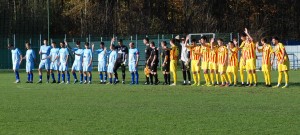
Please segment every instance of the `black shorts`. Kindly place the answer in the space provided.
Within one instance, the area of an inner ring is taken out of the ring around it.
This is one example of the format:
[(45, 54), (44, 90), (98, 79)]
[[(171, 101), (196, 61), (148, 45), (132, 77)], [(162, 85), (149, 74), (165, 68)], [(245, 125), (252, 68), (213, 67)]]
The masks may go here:
[(158, 64), (152, 64), (154, 65), (150, 67), (151, 71), (153, 72), (157, 72), (157, 68)]
[(119, 62), (117, 61), (114, 66), (113, 71), (117, 71), (120, 66), (123, 73), (124, 71), (125, 73), (125, 67), (127, 66), (122, 63), (124, 62)]
[(181, 66), (181, 67), (183, 71), (190, 70), (191, 62), (189, 62), (188, 66), (186, 66), (184, 61), (182, 61)]
[(166, 72), (170, 72), (170, 63), (166, 63), (168, 64), (164, 64), (166, 65), (162, 67), (162, 70)]

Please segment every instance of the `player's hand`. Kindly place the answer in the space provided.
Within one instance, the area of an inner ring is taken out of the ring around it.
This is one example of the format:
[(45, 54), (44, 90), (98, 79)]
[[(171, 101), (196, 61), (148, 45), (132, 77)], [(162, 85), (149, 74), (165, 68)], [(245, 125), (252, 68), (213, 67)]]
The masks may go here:
[(248, 31), (246, 27), (244, 31), (247, 35), (248, 33)]
[(211, 43), (211, 47), (213, 42), (214, 42), (214, 38), (211, 38), (210, 43)]
[(235, 39), (233, 42), (234, 43), (236, 47), (238, 47), (238, 43)]
[(259, 42), (256, 43), (256, 48), (260, 47), (259, 46)]

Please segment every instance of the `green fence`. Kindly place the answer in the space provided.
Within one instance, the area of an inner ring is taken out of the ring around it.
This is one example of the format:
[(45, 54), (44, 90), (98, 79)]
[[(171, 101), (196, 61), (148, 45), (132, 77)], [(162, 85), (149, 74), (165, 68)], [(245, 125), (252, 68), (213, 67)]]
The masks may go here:
[[(58, 43), (64, 41), (64, 40), (68, 41), (70, 48), (75, 47), (75, 42), (80, 41), (82, 42), (81, 46), (83, 47), (84, 42), (89, 42), (95, 44), (95, 49), (99, 49), (100, 42), (104, 42), (106, 47), (109, 48), (111, 38), (114, 36), (118, 39), (123, 39), (124, 45), (128, 45), (130, 42), (134, 42), (141, 53), (140, 54), (140, 61), (139, 65), (143, 65), (145, 60), (145, 54), (144, 52), (145, 46), (143, 43), (143, 39), (147, 37), (157, 45), (155, 46), (160, 46), (160, 41), (165, 41), (169, 42), (170, 38), (175, 38), (175, 36), (180, 35), (181, 38), (184, 35), (180, 34), (158, 34), (156, 35), (138, 35), (120, 36), (116, 35), (108, 36), (97, 36), (89, 35), (85, 37), (73, 37), (66, 35), (56, 35), (51, 37), (50, 42), (54, 41)], [(0, 69), (12, 69), (11, 53), (7, 48), (7, 43), (13, 43), (16, 47), (20, 49), (23, 55), (26, 53), (25, 44), (26, 41), (31, 43), (32, 47), (36, 54), (37, 59), (37, 63), (35, 63), (35, 67), (39, 66), (38, 65), (39, 59), (39, 53), (38, 55), (39, 48), (42, 43), (41, 41), (47, 36), (45, 35), (13, 35), (6, 37), (0, 37), (1, 42), (0, 51), (0, 55), (1, 59), (0, 64)], [(231, 33), (215, 33), (215, 38), (222, 38), (226, 42), (230, 41), (234, 37), (238, 37), (237, 33), (233, 34)], [(94, 55), (94, 60), (93, 65), (96, 66), (97, 64), (97, 55)], [(70, 60), (69, 58), (69, 65), (72, 65), (73, 57), (72, 55)], [(25, 68), (25, 62), (23, 62), (20, 68)], [(193, 37), (194, 38), (200, 38), (200, 34), (199, 36)]]

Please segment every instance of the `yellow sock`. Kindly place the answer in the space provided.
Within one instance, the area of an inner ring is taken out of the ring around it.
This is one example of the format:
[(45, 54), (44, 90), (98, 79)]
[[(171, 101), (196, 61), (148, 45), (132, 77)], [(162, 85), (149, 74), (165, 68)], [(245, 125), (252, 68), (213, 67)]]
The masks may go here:
[(278, 84), (281, 84), (282, 80), (282, 72), (281, 71), (277, 72), (279, 73), (278, 78)]
[(175, 85), (177, 81), (177, 73), (175, 72), (173, 72), (173, 79)]
[(267, 71), (263, 71), (264, 78), (265, 82), (266, 85), (270, 85), (268, 83)]
[(222, 77), (224, 78), (225, 83), (229, 83), (228, 82), (225, 72), (223, 75), (222, 73)]
[(255, 84), (257, 83), (257, 78), (256, 73), (251, 74), (253, 75), (253, 79)]
[(229, 81), (230, 84), (232, 84), (232, 80), (231, 73), (227, 72), (227, 77)]
[(237, 71), (235, 72), (233, 72), (234, 81), (234, 85), (237, 85)]
[(198, 83), (197, 76), (194, 72), (193, 75), (192, 74), (194, 81), (194, 83), (197, 84)]
[(220, 81), (219, 79), (220, 77), (219, 78), (219, 73), (216, 73), (216, 79), (218, 85)]
[(200, 84), (201, 80), (201, 74), (199, 73), (197, 74), (198, 80), (198, 84)]
[(284, 71), (285, 77), (285, 85), (288, 85), (289, 81), (289, 76), (288, 71)]
[(253, 78), (252, 73), (248, 73), (248, 76), (249, 84), (252, 84), (253, 82)]
[(204, 74), (205, 79), (206, 83), (206, 84), (210, 84), (210, 80), (208, 74)]
[(241, 82), (244, 83), (244, 74), (243, 70), (240, 70), (240, 74)]
[(210, 73), (210, 75), (211, 83), (214, 84), (215, 83), (214, 80), (214, 73)]
[(267, 81), (268, 81), (268, 85), (271, 85), (271, 80), (270, 71), (266, 71)]
[(221, 84), (224, 84), (224, 79), (222, 74), (221, 77)]

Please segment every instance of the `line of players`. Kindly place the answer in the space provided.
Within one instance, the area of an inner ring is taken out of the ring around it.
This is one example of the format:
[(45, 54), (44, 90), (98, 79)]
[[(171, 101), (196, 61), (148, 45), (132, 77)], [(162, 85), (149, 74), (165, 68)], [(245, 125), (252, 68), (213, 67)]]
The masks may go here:
[[(200, 70), (202, 68), (206, 86), (220, 85), (221, 86), (237, 86), (237, 74), (239, 69), (241, 80), (241, 86), (256, 86), (257, 85), (256, 66), (256, 50), (262, 54), (262, 69), (265, 80), (265, 85), (271, 87), (271, 78), (270, 76), (271, 66), (276, 55), (279, 74), (278, 83), (275, 87), (279, 87), (282, 80), (282, 72), (285, 76), (285, 84), (283, 88), (288, 87), (288, 80), (289, 60), (283, 44), (279, 42), (277, 37), (272, 37), (272, 42), (275, 46), (273, 50), (270, 44), (267, 44), (267, 38), (261, 38), (262, 49), (259, 45), (259, 41), (255, 45), (246, 28), (244, 32), (241, 36), (242, 43), (238, 47), (238, 42), (236, 38), (225, 46), (222, 39), (218, 39), (216, 44), (215, 39), (211, 39), (208, 44), (206, 36), (201, 37), (198, 45), (195, 39), (191, 40), (191, 44), (188, 44), (189, 36), (185, 39), (183, 38), (181, 44), (181, 52), (180, 59), (182, 67), (183, 79), (183, 85), (200, 86), (201, 75)], [(89, 43), (85, 43), (85, 49), (81, 49), (80, 42), (76, 42), (76, 48), (71, 49), (75, 57), (71, 72), (74, 78), (74, 83), (92, 83), (92, 65), (93, 53), (98, 54), (98, 68), (100, 83), (105, 84), (108, 76), (109, 80), (108, 84), (114, 84), (119, 83), (117, 70), (121, 67), (122, 73), (122, 83), (125, 84), (125, 73), (127, 58), (128, 54), (128, 67), (131, 74), (131, 84), (139, 84), (138, 66), (139, 58), (139, 50), (135, 47), (133, 41), (129, 45), (130, 49), (123, 45), (123, 41), (119, 40), (117, 46), (113, 45), (116, 39), (112, 38), (110, 48), (108, 51), (102, 41), (100, 44), (100, 49), (94, 50), (94, 43), (90, 49)], [(40, 48), (39, 54), (41, 55), (41, 58), (38, 70), (39, 72), (39, 79), (38, 83), (42, 83), (42, 69), (46, 69), (47, 73), (47, 82), (49, 84), (50, 74), (52, 78), (52, 83), (70, 83), (70, 75), (67, 62), (69, 58), (68, 46), (67, 42), (60, 42), (60, 49), (56, 47), (56, 43), (52, 42), (51, 47), (46, 45), (47, 41), (45, 38), (44, 43)], [(179, 58), (179, 49), (175, 43), (175, 39), (170, 39), (170, 48), (167, 47), (167, 42), (161, 42), (161, 51), (162, 68), (164, 79), (164, 84), (173, 86), (177, 84), (177, 65)], [(157, 68), (159, 61), (158, 47), (155, 47), (155, 42), (149, 42), (149, 38), (144, 38), (144, 44), (146, 45), (145, 52), (145, 65), (146, 85), (152, 84), (156, 85), (160, 83), (158, 77)], [(20, 50), (16, 48), (11, 44), (8, 47), (12, 53), (13, 69), (16, 76), (16, 83), (20, 82), (18, 70), (23, 59), (26, 59), (26, 71), (28, 75), (27, 83), (33, 83), (33, 75), (32, 71), (34, 67), (35, 57), (35, 53), (31, 48), (29, 43), (26, 43), (26, 56), (22, 57)], [(244, 70), (247, 70), (247, 85), (244, 80)], [(57, 70), (58, 78), (57, 82), (53, 73)], [(77, 79), (76, 71), (80, 73), (80, 80)], [(238, 51), (241, 51), (240, 61), (238, 61)], [(172, 72), (173, 79), (173, 83), (171, 84), (170, 74)], [(191, 84), (191, 76), (192, 76), (195, 83)], [(271, 58), (272, 54), (275, 54), (272, 60)], [(59, 79), (62, 75), (62, 80)]]

